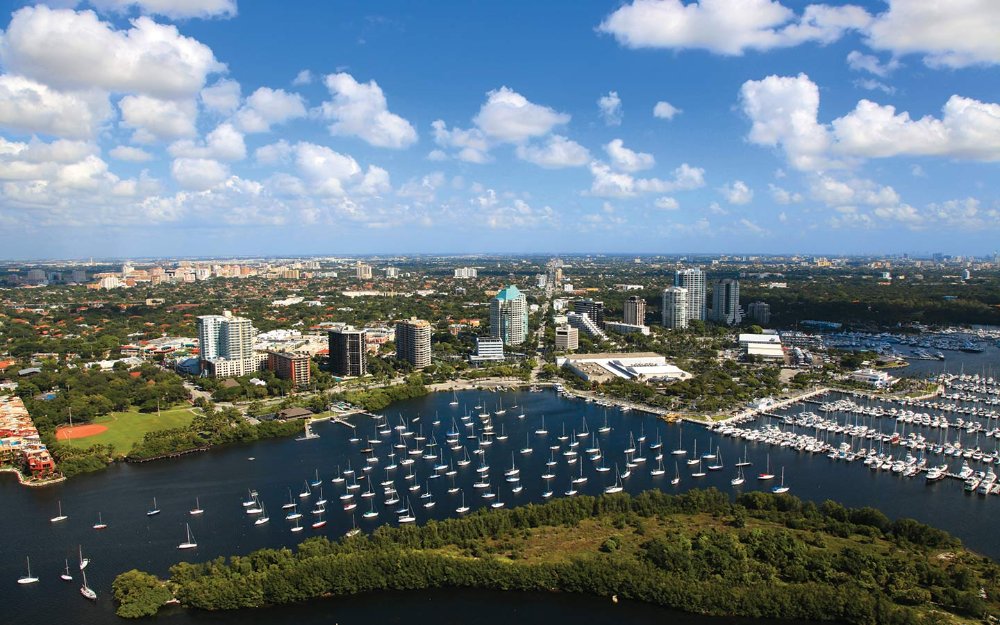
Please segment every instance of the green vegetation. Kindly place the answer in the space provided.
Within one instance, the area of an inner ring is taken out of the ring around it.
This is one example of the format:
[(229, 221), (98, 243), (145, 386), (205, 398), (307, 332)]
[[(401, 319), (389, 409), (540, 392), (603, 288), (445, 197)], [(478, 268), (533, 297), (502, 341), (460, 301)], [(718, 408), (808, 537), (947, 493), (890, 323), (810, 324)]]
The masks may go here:
[(159, 608), (171, 599), (171, 592), (154, 576), (134, 569), (118, 576), (113, 583), (112, 588), (115, 599), (120, 605), (117, 612), (119, 616), (127, 618), (136, 618), (155, 615)]
[(332, 394), (332, 401), (344, 401), (362, 408), (367, 411), (377, 411), (385, 408), (396, 401), (424, 396), (429, 392), (423, 383), (422, 378), (419, 374), (409, 377), (406, 384), (363, 390), (356, 390)]
[(232, 408), (218, 409), (206, 404), (201, 414), (195, 416), (187, 427), (180, 427), (149, 432), (131, 448), (127, 457), (134, 460), (145, 460), (224, 444), (250, 442), (262, 439), (287, 436), (301, 431), (303, 426), (300, 421), (268, 421), (252, 424), (242, 417), (239, 411)]
[[(634, 497), (627, 495), (570, 498), (503, 511), (480, 510), (468, 517), (399, 528), (384, 526), (372, 533), (332, 542), (322, 536), (304, 541), (296, 551), (263, 549), (246, 556), (198, 564), (180, 563), (172, 567), (165, 587), (186, 607), (210, 610), (249, 608), (389, 589), (412, 590), (435, 587), (471, 587), (504, 590), (559, 591), (624, 597), (703, 614), (886, 625), (977, 622), (1000, 615), (1000, 604), (991, 599), (1000, 589), (1000, 566), (966, 550), (949, 534), (907, 519), (892, 521), (873, 508), (847, 509), (830, 501), (820, 506), (785, 495), (748, 493), (731, 502), (727, 495), (712, 489), (671, 496), (654, 490)], [(129, 572), (115, 582), (119, 616), (150, 614), (148, 606), (161, 601), (161, 582)]]
[(188, 427), (195, 417), (195, 410), (187, 406), (151, 413), (142, 413), (133, 408), (125, 412), (118, 412), (95, 418), (92, 423), (106, 426), (108, 428), (105, 432), (86, 438), (60, 441), (60, 445), (85, 449), (97, 444), (110, 446), (123, 455), (148, 433), (168, 429)]

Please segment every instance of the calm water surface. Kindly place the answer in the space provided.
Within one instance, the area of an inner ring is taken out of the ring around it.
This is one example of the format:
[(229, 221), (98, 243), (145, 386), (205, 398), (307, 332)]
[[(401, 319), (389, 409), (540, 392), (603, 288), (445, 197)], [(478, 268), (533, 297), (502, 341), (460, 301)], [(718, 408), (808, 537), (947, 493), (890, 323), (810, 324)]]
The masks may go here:
[[(385, 479), (386, 456), (399, 435), (378, 436), (373, 420), (361, 417), (356, 433), (346, 426), (327, 422), (314, 426), (320, 438), (308, 441), (273, 440), (140, 465), (121, 465), (47, 489), (25, 489), (7, 476), (0, 480), (0, 536), (0, 596), (5, 623), (43, 623), (53, 625), (121, 623), (114, 615), (109, 586), (117, 574), (132, 567), (164, 575), (170, 565), (183, 559), (198, 561), (270, 547), (293, 545), (311, 534), (340, 537), (355, 524), (366, 532), (383, 523), (396, 523), (395, 505), (385, 510), (380, 482)], [(437, 394), (392, 405), (385, 413), (391, 427), (407, 419), (414, 431), (437, 439), (446, 464), (453, 458), (444, 438), (455, 419), (473, 462), (458, 469), (455, 485), (465, 492), (467, 505), (475, 509), (489, 504), (473, 486), (480, 461), (460, 417), (478, 404), (493, 412), (501, 398), (508, 412), (493, 423), (509, 437), (485, 449), (493, 490), (507, 506), (544, 501), (546, 460), (556, 458), (551, 488), (559, 498), (582, 469), (588, 483), (577, 487), (582, 494), (598, 494), (616, 478), (614, 470), (601, 474), (583, 451), (593, 445), (593, 438), (573, 438), (574, 429), (596, 431), (607, 417), (611, 432), (595, 435), (609, 467), (625, 465), (624, 449), (644, 433), (642, 453), (649, 460), (633, 469), (624, 487), (634, 494), (653, 487), (670, 492), (711, 485), (731, 493), (732, 463), (745, 452), (743, 442), (713, 436), (700, 427), (668, 425), (649, 416), (558, 398), (553, 392), (493, 394), (472, 391), (458, 394), (459, 406), (450, 406), (451, 395)], [(476, 621), (486, 623), (549, 623), (559, 616), (580, 623), (645, 623), (653, 619), (684, 624), (753, 622), (699, 618), (640, 604), (610, 602), (591, 597), (440, 590), (432, 592), (352, 597), (277, 609), (215, 615), (173, 609), (160, 619), (167, 623), (299, 623), (424, 622), (437, 624)], [(746, 450), (755, 467), (761, 467), (768, 452), (774, 469), (784, 468), (793, 495), (817, 501), (832, 499), (850, 506), (875, 505), (892, 517), (909, 516), (948, 530), (977, 550), (1000, 560), (1000, 544), (991, 528), (1000, 498), (968, 496), (954, 483), (931, 484), (871, 471), (859, 463), (845, 464), (789, 450), (750, 445)], [(435, 461), (415, 457), (413, 482), (405, 479), (409, 466), (392, 472), (401, 497), (409, 496), (418, 522), (454, 516), (461, 495), (448, 493), (450, 477), (431, 478)], [(676, 468), (670, 450), (682, 443), (689, 451), (696, 439), (700, 452), (718, 445), (726, 468), (700, 479), (691, 478), (692, 468), (680, 462), (681, 484), (669, 485)], [(349, 463), (358, 476), (372, 476), (377, 520), (362, 519), (370, 500), (356, 496), (357, 510), (342, 511), (339, 497), (345, 487), (330, 480)], [(318, 469), (329, 510), (327, 527), (314, 532), (308, 525), (318, 490), (307, 485)], [(79, 573), (74, 567), (79, 544), (92, 562), (87, 570), (89, 581), (101, 597), (94, 605), (78, 594)], [(250, 488), (258, 490), (272, 520), (256, 527), (241, 504)], [(289, 488), (302, 509), (306, 530), (295, 535), (280, 506), (289, 500)], [(380, 461), (370, 473), (363, 472), (368, 437), (384, 439), (376, 448)], [(524, 490), (514, 495), (504, 477), (513, 453)], [(656, 452), (647, 447), (661, 439), (666, 476), (651, 477)], [(14, 583), (24, 572), (26, 555), (31, 557), (32, 571), (42, 582), (25, 588)], [(431, 491), (436, 506), (426, 510), (423, 499), (405, 487), (414, 482)], [(185, 537), (185, 522), (190, 524), (199, 547), (187, 552), (175, 548)], [(571, 440), (579, 440), (580, 461), (569, 466), (562, 454)], [(58, 579), (67, 558), (77, 579), (69, 584)], [(60, 500), (68, 521), (50, 524)], [(188, 515), (197, 495), (205, 512), (200, 518)], [(109, 527), (101, 532), (92, 529), (99, 511)], [(146, 517), (154, 496), (162, 513)], [(536, 435), (543, 418), (548, 435)], [(528, 444), (534, 451), (528, 456), (519, 451)], [(564, 425), (570, 440), (559, 442)], [(307, 499), (297, 497), (303, 489), (312, 492)], [(744, 488), (758, 488), (749, 478)]]

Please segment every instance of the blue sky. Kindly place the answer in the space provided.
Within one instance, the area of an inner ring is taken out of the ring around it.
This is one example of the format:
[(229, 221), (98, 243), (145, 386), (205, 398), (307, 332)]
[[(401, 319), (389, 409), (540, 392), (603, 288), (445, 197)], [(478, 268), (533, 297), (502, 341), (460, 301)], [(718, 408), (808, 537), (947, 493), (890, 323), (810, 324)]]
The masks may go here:
[(1000, 151), (1000, 36), (1000, 3), (994, 0), (830, 2), (829, 6), (790, 0), (632, 0), (628, 2), (238, 2), (233, 0), (64, 0), (46, 3), (6, 3), (0, 49), (0, 224), (5, 235), (0, 257), (463, 252), (991, 253), (1000, 248), (1000, 197), (996, 175)]

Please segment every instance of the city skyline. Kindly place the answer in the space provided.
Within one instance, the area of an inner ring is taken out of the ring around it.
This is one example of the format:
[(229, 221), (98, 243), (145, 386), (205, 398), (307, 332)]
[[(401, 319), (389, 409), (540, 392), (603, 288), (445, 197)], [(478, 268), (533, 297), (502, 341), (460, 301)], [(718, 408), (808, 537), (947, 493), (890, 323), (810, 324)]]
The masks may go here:
[[(989, 26), (1000, 20), (1000, 4), (983, 0), (936, 5), (902, 0), (803, 5), (785, 0), (639, 0), (580, 4), (469, 6), (452, 3), (290, 7), (223, 0), (194, 5), (143, 0), (95, 0), (89, 3), (7, 3), (0, 29), (0, 221), (8, 240), (0, 256), (6, 259), (169, 256), (401, 253), (613, 253), (992, 254), (1000, 227), (996, 164), (1000, 157), (1000, 105), (994, 101), (999, 48)], [(58, 44), (64, 32), (76, 32), (73, 48)]]

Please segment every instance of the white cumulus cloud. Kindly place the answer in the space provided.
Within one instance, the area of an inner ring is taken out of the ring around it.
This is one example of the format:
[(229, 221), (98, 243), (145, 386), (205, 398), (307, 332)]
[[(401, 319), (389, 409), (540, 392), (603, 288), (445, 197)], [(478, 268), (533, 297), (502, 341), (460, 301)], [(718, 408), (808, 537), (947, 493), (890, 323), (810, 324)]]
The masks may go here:
[(558, 112), (549, 107), (532, 103), (522, 95), (505, 86), (487, 93), (487, 100), (482, 106), (474, 119), (475, 123), (485, 135), (503, 142), (519, 143), (529, 139), (546, 135), (555, 127), (570, 122), (570, 115)]
[(417, 132), (406, 119), (388, 110), (386, 97), (378, 84), (373, 80), (366, 83), (360, 83), (349, 74), (344, 72), (326, 76), (324, 83), (334, 98), (322, 104), (320, 110), (323, 117), (334, 122), (329, 126), (330, 134), (344, 136), (356, 136), (373, 146), (399, 149), (408, 147), (417, 141)]
[(662, 119), (671, 120), (677, 115), (681, 113), (682, 111), (666, 101), (659, 101), (654, 105), (653, 112), (654, 117)]
[(72, 138), (88, 138), (94, 136), (103, 123), (107, 121), (112, 111), (107, 95), (98, 91), (61, 92), (27, 78), (11, 75), (0, 75), (0, 125), (20, 133), (37, 133)]
[(743, 205), (752, 201), (753, 197), (753, 191), (744, 181), (737, 180), (732, 183), (723, 186), (720, 190), (723, 195), (730, 204), (737, 205)]
[(616, 91), (610, 91), (609, 93), (599, 98), (597, 102), (600, 114), (606, 125), (611, 126), (617, 126), (621, 125), (623, 116), (622, 101)]
[(586, 165), (590, 159), (590, 153), (585, 147), (561, 135), (551, 135), (543, 144), (526, 144), (517, 146), (516, 155), (521, 159), (543, 167), (553, 169), (557, 168), (576, 167)]
[(655, 160), (652, 154), (634, 151), (625, 147), (621, 139), (616, 138), (603, 147), (614, 167), (619, 170), (629, 172), (634, 172), (651, 168), (655, 165)]
[(171, 175), (182, 189), (194, 191), (203, 191), (217, 186), (224, 182), (229, 176), (228, 168), (223, 164), (213, 159), (191, 158), (178, 158), (173, 161), (171, 168)]
[(236, 127), (247, 133), (257, 133), (268, 132), (272, 125), (284, 123), (292, 119), (306, 116), (306, 108), (302, 97), (298, 94), (287, 92), (281, 89), (274, 89), (262, 87), (254, 91), (235, 115), (234, 120)]

